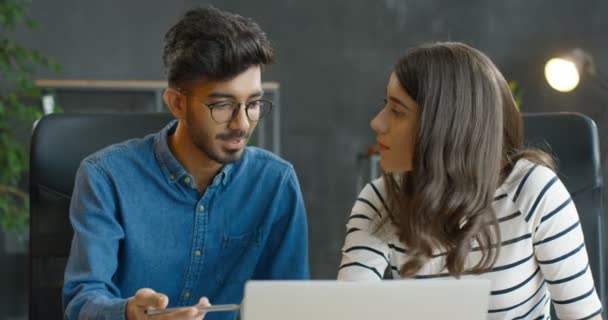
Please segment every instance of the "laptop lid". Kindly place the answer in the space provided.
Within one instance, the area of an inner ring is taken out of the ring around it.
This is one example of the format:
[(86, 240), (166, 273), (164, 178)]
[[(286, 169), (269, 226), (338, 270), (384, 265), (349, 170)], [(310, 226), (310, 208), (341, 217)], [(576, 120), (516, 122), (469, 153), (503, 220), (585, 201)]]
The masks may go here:
[(479, 320), (486, 319), (487, 314), (490, 286), (490, 280), (473, 280), (435, 279), (433, 280), (395, 280), (371, 282), (321, 281), (249, 281), (246, 286), (241, 314), (242, 320), (319, 320), (323, 319), (340, 320), (399, 319), (456, 319)]

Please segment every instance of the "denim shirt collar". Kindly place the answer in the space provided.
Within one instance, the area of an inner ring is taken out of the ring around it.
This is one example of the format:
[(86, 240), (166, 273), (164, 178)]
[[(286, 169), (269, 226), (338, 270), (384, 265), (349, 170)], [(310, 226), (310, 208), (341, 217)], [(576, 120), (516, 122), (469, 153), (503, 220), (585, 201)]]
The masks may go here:
[[(194, 182), (192, 177), (175, 157), (168, 146), (168, 137), (175, 132), (177, 125), (177, 120), (173, 120), (159, 132), (155, 134), (154, 141), (154, 150), (155, 156), (159, 163), (162, 171), (166, 178), (170, 183), (174, 183), (188, 177), (189, 185), (194, 188), (195, 188)], [(225, 186), (229, 181), (230, 173), (234, 164), (230, 163), (225, 165), (222, 169), (214, 178), (211, 184), (212, 186), (220, 183)]]

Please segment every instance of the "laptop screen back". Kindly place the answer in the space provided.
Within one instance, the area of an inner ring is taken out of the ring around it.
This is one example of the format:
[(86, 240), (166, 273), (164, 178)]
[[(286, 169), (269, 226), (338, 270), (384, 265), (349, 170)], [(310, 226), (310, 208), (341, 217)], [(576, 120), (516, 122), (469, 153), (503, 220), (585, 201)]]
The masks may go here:
[(479, 320), (486, 319), (490, 286), (490, 282), (486, 280), (462, 280), (444, 279), (442, 280), (396, 280), (372, 282), (320, 281), (251, 281), (247, 283), (241, 314), (243, 320), (313, 320), (329, 319), (334, 320), (407, 319), (456, 319)]

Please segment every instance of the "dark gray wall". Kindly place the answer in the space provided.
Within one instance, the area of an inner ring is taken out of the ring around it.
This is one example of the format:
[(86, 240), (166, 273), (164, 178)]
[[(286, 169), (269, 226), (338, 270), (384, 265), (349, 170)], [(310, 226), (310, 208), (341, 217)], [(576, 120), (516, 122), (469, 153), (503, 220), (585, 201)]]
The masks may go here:
[[(252, 17), (260, 23), (276, 46), (279, 62), (267, 69), (263, 80), (281, 83), (283, 156), (294, 164), (298, 173), (309, 213), (312, 273), (314, 278), (334, 278), (339, 261), (345, 221), (356, 196), (356, 156), (376, 140), (368, 124), (380, 104), (390, 68), (404, 49), (424, 42), (442, 40), (463, 41), (484, 51), (493, 59), (508, 79), (517, 81), (524, 91), (522, 111), (578, 111), (588, 114), (599, 124), (602, 139), (608, 127), (608, 94), (584, 79), (577, 91), (570, 94), (559, 94), (549, 89), (543, 78), (543, 66), (547, 58), (567, 48), (582, 47), (594, 56), (598, 68), (608, 73), (608, 45), (606, 41), (608, 2), (604, 0), (568, 1), (511, 0), (507, 1), (370, 0), (297, 1), (293, 0), (255, 1), (235, 0), (231, 1), (208, 1), (219, 7)], [(33, 3), (32, 14), (42, 27), (38, 30), (18, 33), (21, 41), (55, 58), (65, 68), (61, 74), (41, 73), (40, 77), (89, 79), (156, 80), (162, 77), (160, 54), (162, 35), (183, 11), (205, 1), (115, 0), (96, 1), (40, 0)], [(602, 140), (605, 157), (606, 139)]]

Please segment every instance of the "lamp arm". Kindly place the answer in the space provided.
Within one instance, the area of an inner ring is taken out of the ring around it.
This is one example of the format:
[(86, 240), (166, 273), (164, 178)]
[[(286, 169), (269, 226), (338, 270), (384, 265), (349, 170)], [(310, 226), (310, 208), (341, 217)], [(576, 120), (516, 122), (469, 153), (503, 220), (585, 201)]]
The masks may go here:
[(601, 73), (597, 70), (596, 69), (594, 73), (589, 73), (589, 76), (595, 80), (595, 82), (603, 88), (607, 90), (608, 90), (608, 77)]

